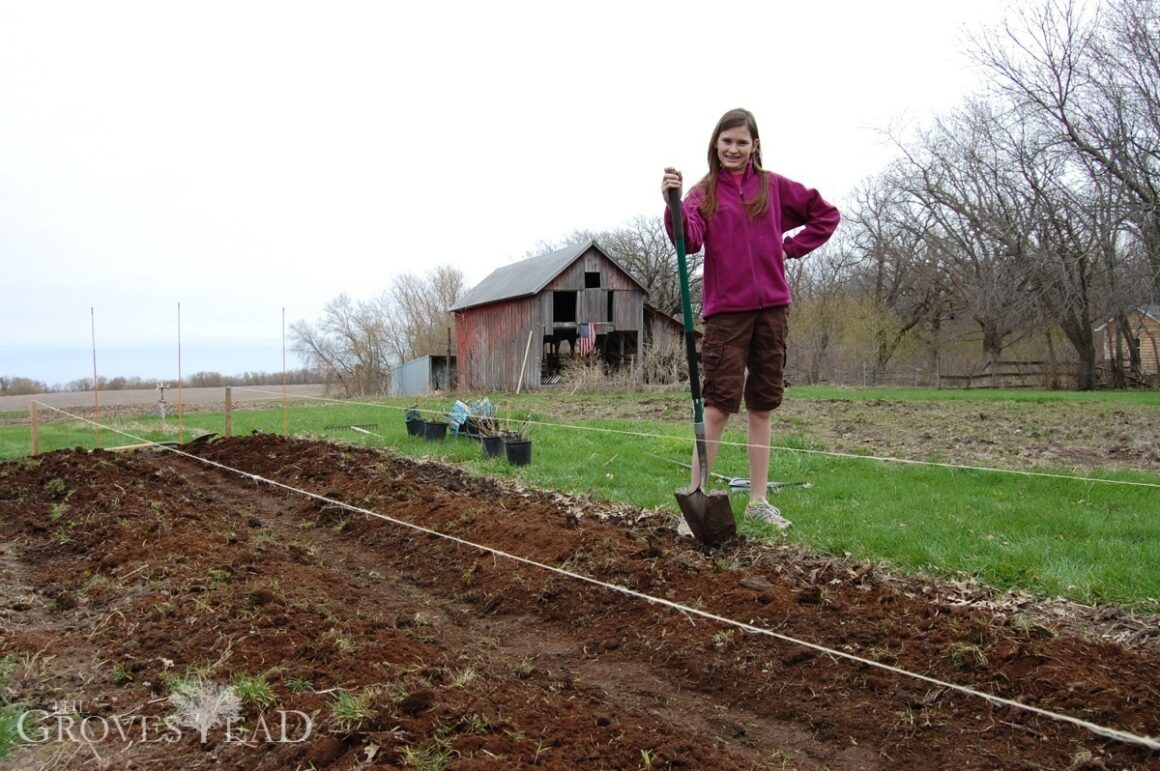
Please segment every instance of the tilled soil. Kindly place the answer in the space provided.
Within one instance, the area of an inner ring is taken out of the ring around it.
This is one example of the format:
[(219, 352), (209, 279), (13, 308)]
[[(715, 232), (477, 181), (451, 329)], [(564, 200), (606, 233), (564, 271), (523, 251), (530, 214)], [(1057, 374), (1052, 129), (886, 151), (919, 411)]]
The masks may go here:
[[(635, 769), (1160, 768), (1160, 755), (1145, 746), (869, 664), (875, 662), (1136, 735), (1160, 735), (1160, 656), (1151, 621), (1121, 643), (1110, 640), (1114, 622), (1084, 624), (1024, 601), (1004, 603), (997, 593), (888, 575), (876, 568), (743, 538), (709, 551), (676, 536), (670, 516), (529, 490), (377, 450), (265, 435), (186, 445), (189, 454), (64, 451), (0, 465), (0, 655), (6, 656), (5, 702), (23, 704), (45, 732), (7, 758), (11, 768), (553, 768)], [(176, 694), (200, 678), (203, 690), (263, 674), (271, 692), (246, 697), (233, 723), (204, 716), (196, 731)], [(793, 640), (865, 659), (853, 660)]]

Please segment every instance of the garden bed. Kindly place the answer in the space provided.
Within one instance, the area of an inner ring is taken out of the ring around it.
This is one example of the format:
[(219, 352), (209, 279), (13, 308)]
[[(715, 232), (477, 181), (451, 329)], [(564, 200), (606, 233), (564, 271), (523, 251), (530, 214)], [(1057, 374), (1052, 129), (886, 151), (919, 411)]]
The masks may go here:
[[(452, 467), (340, 444), (258, 435), (186, 446), (189, 453), (66, 451), (0, 464), (0, 654), (8, 662), (3, 699), (30, 711), (23, 725), (47, 730), (6, 759), (22, 768), (506, 768), (529, 765), (551, 768), (1145, 768), (1160, 761), (1144, 746), (795, 643), (790, 638), (1134, 734), (1160, 735), (1158, 624), (1118, 608), (1084, 609), (970, 585), (896, 576), (877, 567), (743, 538), (711, 551), (676, 536), (670, 515), (605, 505), (467, 475)], [(234, 685), (222, 718), (191, 719), (189, 696)], [(603, 585), (508, 558), (508, 554), (592, 579)], [(749, 631), (674, 606), (742, 622)]]

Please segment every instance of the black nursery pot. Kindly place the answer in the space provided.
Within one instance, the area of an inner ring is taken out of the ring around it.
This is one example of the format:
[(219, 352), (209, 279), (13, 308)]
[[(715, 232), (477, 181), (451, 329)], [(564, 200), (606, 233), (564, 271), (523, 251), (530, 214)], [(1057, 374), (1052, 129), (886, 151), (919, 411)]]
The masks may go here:
[(507, 440), (504, 444), (507, 461), (513, 465), (522, 466), (531, 464), (532, 458), (532, 441), (526, 440)]
[(441, 421), (424, 421), (424, 437), (426, 441), (442, 441), (445, 439), (448, 427), (448, 423)]
[(407, 420), (406, 424), (408, 435), (413, 436), (423, 436), (425, 432), (425, 427), (426, 421), (420, 419), (415, 420)]
[(489, 459), (494, 459), (505, 455), (505, 441), (503, 436), (482, 436), (482, 445), (484, 456)]

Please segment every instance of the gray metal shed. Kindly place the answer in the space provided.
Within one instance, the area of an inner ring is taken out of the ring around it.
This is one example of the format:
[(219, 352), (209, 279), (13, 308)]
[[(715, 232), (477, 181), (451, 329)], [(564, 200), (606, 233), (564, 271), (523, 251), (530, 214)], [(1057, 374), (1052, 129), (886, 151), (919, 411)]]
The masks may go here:
[(393, 397), (420, 396), (437, 391), (450, 391), (455, 378), (455, 357), (451, 357), (449, 368), (448, 357), (444, 355), (428, 355), (407, 362), (391, 370), (389, 395)]

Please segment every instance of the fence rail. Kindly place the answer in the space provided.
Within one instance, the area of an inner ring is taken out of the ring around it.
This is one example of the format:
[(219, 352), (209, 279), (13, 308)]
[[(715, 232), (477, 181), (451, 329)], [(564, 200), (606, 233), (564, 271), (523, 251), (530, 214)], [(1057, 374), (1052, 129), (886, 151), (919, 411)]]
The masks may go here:
[(999, 361), (994, 371), (946, 372), (923, 367), (882, 369), (867, 364), (859, 368), (834, 368), (822, 377), (811, 378), (804, 370), (787, 369), (787, 379), (790, 383), (813, 384), (827, 383), (836, 385), (869, 387), (874, 386), (929, 388), (1045, 388), (1060, 387), (1061, 383), (1074, 382), (1076, 374), (1072, 365), (1033, 361)]

